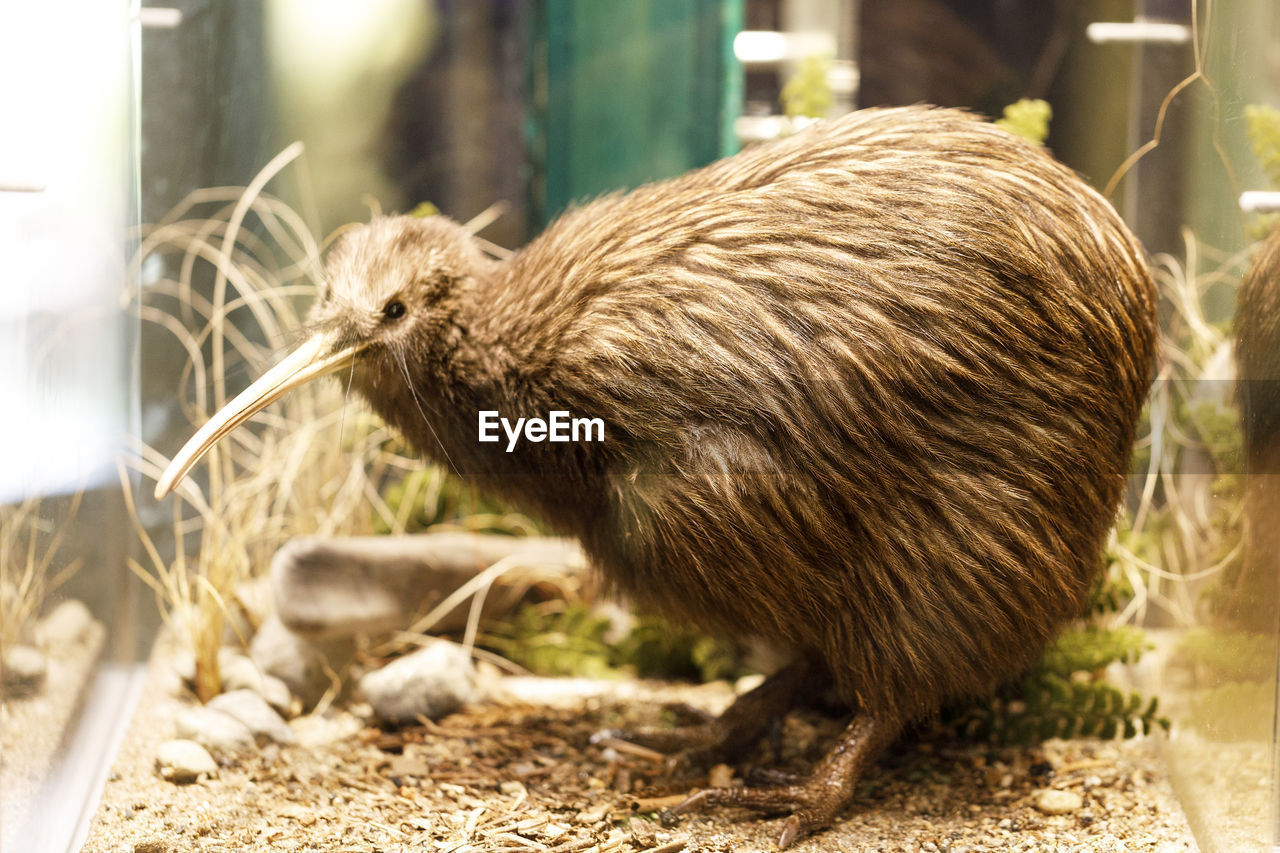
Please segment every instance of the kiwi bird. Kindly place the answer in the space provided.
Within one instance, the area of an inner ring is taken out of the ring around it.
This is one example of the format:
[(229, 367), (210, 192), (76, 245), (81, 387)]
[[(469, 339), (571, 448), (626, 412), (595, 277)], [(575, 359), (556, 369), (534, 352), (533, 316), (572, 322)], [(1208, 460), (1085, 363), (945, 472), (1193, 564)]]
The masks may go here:
[[(751, 743), (807, 684), (829, 683), (854, 716), (813, 775), (778, 787), (703, 790), (686, 807), (724, 804), (786, 812), (779, 846), (827, 826), (850, 799), (860, 770), (908, 724), (951, 700), (987, 691), (1031, 664), (1063, 622), (1082, 613), (1117, 511), (1155, 350), (1155, 292), (1142, 249), (1105, 200), (1040, 148), (956, 110), (913, 108), (857, 111), (670, 180), (594, 200), (564, 214), (531, 243), (501, 262), (486, 257), (463, 228), (443, 218), (382, 217), (345, 235), (332, 251), (313, 312), (314, 336), (211, 419), (177, 456), (156, 489), (164, 495), (218, 438), (297, 384), (336, 370), (421, 452), (579, 539), (604, 578), (639, 604), (717, 631), (765, 638), (795, 659), (711, 724), (649, 738), (703, 757), (732, 755)], [(487, 410), (513, 421), (563, 411), (604, 421), (603, 442), (479, 442), (477, 420)]]

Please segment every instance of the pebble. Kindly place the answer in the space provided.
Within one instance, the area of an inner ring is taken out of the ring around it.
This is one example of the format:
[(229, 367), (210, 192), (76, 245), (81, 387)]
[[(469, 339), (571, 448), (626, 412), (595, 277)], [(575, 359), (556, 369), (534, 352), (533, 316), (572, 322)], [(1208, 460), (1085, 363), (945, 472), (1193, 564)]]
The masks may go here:
[(432, 719), (437, 719), (476, 699), (475, 670), (468, 653), (456, 644), (437, 639), (422, 649), (400, 658), (377, 670), (368, 673), (360, 679), (360, 689), (378, 717), (385, 721), (398, 724), (414, 723), (420, 714)]
[(230, 716), (243, 723), (255, 737), (282, 744), (293, 744), (297, 742), (297, 736), (279, 714), (256, 692), (246, 689), (241, 689), (218, 695), (208, 702), (205, 707)]
[(255, 747), (254, 735), (244, 723), (226, 713), (207, 707), (198, 707), (188, 709), (179, 714), (176, 720), (176, 732), (179, 738), (196, 742), (215, 755), (227, 755), (249, 750)]
[(224, 664), (220, 663), (223, 691), (228, 692), (244, 689), (251, 690), (264, 698), (271, 707), (283, 716), (289, 715), (292, 707), (292, 695), (288, 686), (281, 679), (263, 672), (261, 668), (249, 658), (242, 655), (235, 655)]
[(1045, 814), (1052, 815), (1066, 814), (1081, 808), (1084, 804), (1081, 796), (1075, 792), (1055, 789), (1041, 789), (1033, 792), (1033, 804), (1036, 809)]
[(326, 670), (341, 671), (354, 652), (354, 643), (348, 639), (327, 642), (323, 646), (291, 631), (274, 614), (263, 622), (250, 643), (249, 655), (254, 664), (264, 673), (280, 680), (294, 696), (298, 697), (306, 708), (313, 708), (332, 685)]
[(185, 739), (174, 739), (161, 744), (157, 752), (157, 765), (162, 778), (177, 784), (184, 784), (193, 782), (205, 775), (212, 777), (217, 775), (217, 766), (209, 752), (196, 741)]
[(38, 691), (46, 678), (48, 667), (45, 657), (38, 649), (25, 645), (15, 645), (6, 652), (3, 663), (3, 687), (5, 693), (15, 697), (19, 697)]
[(726, 788), (731, 787), (733, 780), (733, 768), (725, 764), (716, 764), (709, 772), (709, 777), (708, 786), (714, 788)]
[(37, 640), (42, 647), (49, 648), (61, 645), (70, 645), (81, 641), (88, 633), (95, 620), (87, 605), (73, 598), (62, 601), (40, 620), (35, 629)]

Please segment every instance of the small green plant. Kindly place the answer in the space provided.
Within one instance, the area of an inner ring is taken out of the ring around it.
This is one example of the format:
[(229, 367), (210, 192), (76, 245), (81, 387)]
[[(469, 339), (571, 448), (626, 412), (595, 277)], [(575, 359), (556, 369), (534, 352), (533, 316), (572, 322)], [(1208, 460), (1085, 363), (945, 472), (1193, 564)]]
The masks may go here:
[(948, 709), (941, 715), (942, 728), (958, 736), (1001, 745), (1023, 745), (1053, 737), (1129, 738), (1171, 726), (1169, 720), (1158, 713), (1159, 701), (1133, 692), (1126, 693), (1107, 683), (1102, 672), (1113, 662), (1134, 663), (1150, 647), (1141, 629), (1126, 625), (1110, 628), (1089, 624), (1064, 631), (1023, 681), (1003, 686), (992, 696)]
[(641, 676), (682, 679), (700, 682), (734, 678), (744, 674), (741, 650), (735, 643), (675, 624), (661, 617), (642, 614), (629, 633), (615, 647), (614, 665), (629, 667)]
[(829, 81), (829, 73), (831, 66), (831, 58), (824, 55), (814, 55), (806, 58), (800, 62), (798, 70), (783, 87), (780, 96), (785, 115), (792, 119), (802, 117), (821, 118), (826, 116), (833, 102), (833, 96)]
[(1245, 105), (1243, 112), (1248, 135), (1253, 153), (1260, 167), (1273, 185), (1280, 185), (1280, 111), (1273, 107), (1259, 104)]
[(745, 672), (738, 645), (672, 623), (658, 616), (639, 616), (624, 637), (611, 641), (609, 636), (615, 632), (612, 620), (598, 614), (584, 603), (555, 600), (521, 607), (511, 618), (491, 624), (479, 643), (536, 674), (599, 677), (619, 677), (630, 674), (647, 677), (683, 679), (702, 682), (735, 677)]
[(1038, 99), (1022, 99), (1005, 107), (1003, 111), (1003, 117), (995, 121), (996, 125), (1009, 132), (1037, 144), (1043, 144), (1047, 138), (1053, 110), (1048, 102)]
[(1065, 678), (1070, 678), (1079, 673), (1099, 674), (1109, 665), (1116, 662), (1135, 663), (1151, 646), (1141, 629), (1131, 625), (1109, 627), (1087, 624), (1063, 632), (1042, 657), (1039, 667), (1042, 671)]
[[(1271, 189), (1280, 187), (1280, 110), (1270, 106), (1258, 104), (1245, 105), (1243, 113), (1247, 132), (1253, 154)], [(1251, 239), (1260, 240), (1266, 237), (1280, 221), (1280, 213), (1271, 212), (1255, 214), (1249, 221), (1247, 232)]]
[(376, 534), (415, 533), (448, 528), (478, 532), (517, 535), (534, 535), (547, 532), (545, 527), (534, 519), (460, 481), (439, 466), (422, 466), (414, 469), (395, 479), (382, 490), (380, 499), (374, 502), (372, 528)]
[(607, 618), (596, 614), (584, 603), (554, 600), (537, 604), (527, 604), (518, 609), (512, 617), (492, 624), (480, 639), (480, 645), (498, 653), (535, 674), (554, 676), (612, 677), (618, 675), (611, 662), (613, 652), (606, 640), (612, 622)]
[(1170, 727), (1169, 720), (1160, 715), (1157, 698), (1146, 699), (1137, 693), (1126, 693), (1102, 681), (1070, 679), (1049, 671), (1037, 671), (1019, 683), (1003, 688), (995, 696), (943, 713), (942, 727), (958, 736), (996, 745), (1024, 745), (1050, 738), (1095, 737), (1111, 739), (1121, 736), (1128, 738)]

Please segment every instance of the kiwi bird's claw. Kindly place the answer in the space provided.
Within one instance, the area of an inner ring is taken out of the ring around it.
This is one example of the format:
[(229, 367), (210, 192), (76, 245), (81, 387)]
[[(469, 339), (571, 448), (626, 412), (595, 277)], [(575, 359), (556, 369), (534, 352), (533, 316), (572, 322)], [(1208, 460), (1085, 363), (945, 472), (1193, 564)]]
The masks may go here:
[(801, 832), (801, 820), (799, 815), (793, 814), (785, 821), (777, 843), (778, 849), (783, 850), (787, 848), (794, 842)]
[(806, 784), (761, 788), (722, 788), (704, 789), (693, 794), (670, 810), (673, 814), (682, 815), (710, 806), (742, 807), (767, 812), (793, 812), (784, 822), (778, 841), (778, 850), (785, 849), (797, 840), (828, 827), (848, 801), (844, 791), (832, 791), (827, 784), (813, 780)]
[(784, 786), (797, 785), (803, 783), (804, 777), (800, 775), (766, 767), (752, 767), (746, 775), (746, 783), (751, 786)]
[(683, 801), (669, 810), (674, 814), (680, 815), (699, 810), (707, 803), (709, 790), (701, 790), (692, 794)]

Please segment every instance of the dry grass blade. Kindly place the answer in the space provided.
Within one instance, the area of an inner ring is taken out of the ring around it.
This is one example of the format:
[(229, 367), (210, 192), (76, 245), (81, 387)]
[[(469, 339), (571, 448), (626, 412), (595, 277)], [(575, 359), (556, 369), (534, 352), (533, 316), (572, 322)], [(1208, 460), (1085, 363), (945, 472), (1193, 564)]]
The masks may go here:
[(46, 502), (37, 496), (29, 497), (21, 502), (0, 507), (0, 655), (21, 640), (27, 628), (39, 614), (46, 600), (80, 568), (82, 561), (77, 557), (56, 570), (57, 554), (79, 509), (83, 493), (78, 491), (71, 496), (67, 509), (59, 513), (63, 518), (56, 520), (45, 516)]
[[(279, 545), (299, 534), (354, 535), (370, 532), (371, 519), (366, 500), (379, 489), (372, 479), (405, 470), (411, 461), (383, 452), (391, 437), (380, 421), (371, 417), (345, 418), (346, 397), (338, 383), (327, 382), (301, 389), (257, 416), (209, 456), (207, 490), (188, 480), (176, 491), (170, 524), (176, 545), (174, 557), (166, 559), (141, 522), (127, 472), (120, 472), (127, 505), (142, 543), (146, 562), (131, 565), (153, 588), (167, 620), (197, 655), (197, 692), (206, 700), (220, 689), (216, 660), (235, 587), (266, 568)], [(314, 238), (297, 213), (263, 191), (270, 180), (301, 153), (300, 145), (283, 150), (245, 189), (216, 188), (194, 192), (157, 225), (146, 229), (131, 267), (152, 272), (136, 309), (143, 320), (165, 330), (179, 342), (188, 360), (181, 374), (180, 410), (194, 428), (227, 400), (228, 371), (237, 364), (259, 369), (304, 326), (304, 304), (314, 295), (324, 241)], [(140, 446), (128, 464), (146, 477), (155, 479), (166, 460), (152, 448)], [(250, 218), (265, 231), (267, 240), (256, 234)]]

